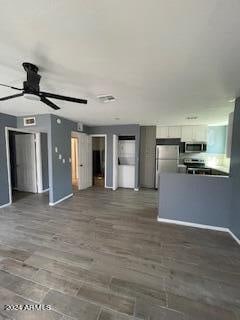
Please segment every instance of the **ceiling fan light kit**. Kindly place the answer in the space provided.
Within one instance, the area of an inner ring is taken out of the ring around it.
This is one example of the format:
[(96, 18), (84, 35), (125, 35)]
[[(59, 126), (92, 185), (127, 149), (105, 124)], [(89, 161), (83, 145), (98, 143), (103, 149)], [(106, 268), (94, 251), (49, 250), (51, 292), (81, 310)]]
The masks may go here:
[(40, 101), (40, 97), (34, 94), (28, 93), (24, 93), (23, 97), (24, 95), (24, 99), (25, 98), (29, 100), (38, 101)]
[(40, 91), (40, 83), (41, 77), (38, 73), (39, 68), (35, 65), (27, 62), (24, 62), (22, 65), (27, 74), (27, 80), (23, 82), (23, 88), (18, 88), (4, 84), (0, 84), (2, 86), (10, 88), (14, 90), (22, 91), (20, 93), (0, 98), (0, 101), (3, 101), (23, 96), (27, 99), (36, 101), (40, 101), (47, 105), (55, 110), (61, 109), (54, 103), (50, 100), (48, 98), (77, 103), (87, 104), (87, 99), (81, 99), (65, 96), (47, 92)]

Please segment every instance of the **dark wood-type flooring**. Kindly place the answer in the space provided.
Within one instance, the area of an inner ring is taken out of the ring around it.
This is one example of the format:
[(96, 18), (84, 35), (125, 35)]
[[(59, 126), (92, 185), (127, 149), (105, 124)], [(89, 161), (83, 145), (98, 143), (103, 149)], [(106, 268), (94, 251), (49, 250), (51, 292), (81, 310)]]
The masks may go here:
[[(240, 319), (240, 247), (228, 234), (161, 223), (157, 223), (157, 192), (150, 190), (141, 190), (137, 192), (121, 189), (115, 191), (99, 188), (94, 188), (79, 192), (75, 192), (74, 197), (54, 207), (48, 207), (48, 196), (27, 194), (15, 197), (17, 201), (11, 206), (0, 210), (0, 319), (33, 320), (37, 319), (46, 320), (129, 320), (133, 319), (162, 320), (235, 320)], [(5, 304), (25, 305), (30, 304), (44, 304), (51, 305), (52, 311), (3, 311)]]

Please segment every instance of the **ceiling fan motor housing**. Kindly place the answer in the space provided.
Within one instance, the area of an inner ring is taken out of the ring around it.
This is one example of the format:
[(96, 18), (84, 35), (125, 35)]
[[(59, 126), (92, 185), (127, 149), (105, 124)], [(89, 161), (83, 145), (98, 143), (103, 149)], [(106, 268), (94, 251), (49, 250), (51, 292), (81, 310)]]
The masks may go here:
[(0, 86), (4, 86), (16, 90), (21, 91), (21, 93), (16, 94), (4, 97), (0, 97), (0, 101), (3, 101), (24, 96), (26, 98), (32, 100), (39, 100), (50, 107), (55, 110), (61, 109), (54, 103), (50, 100), (48, 98), (56, 99), (66, 101), (84, 104), (87, 104), (87, 100), (83, 99), (75, 98), (47, 92), (40, 91), (40, 83), (41, 77), (38, 73), (38, 67), (33, 64), (26, 62), (25, 61), (22, 65), (27, 74), (27, 80), (23, 82), (23, 88), (18, 88), (4, 84), (0, 84)]
[(27, 81), (25, 81), (23, 82), (24, 92), (29, 93), (38, 93), (40, 89), (39, 83), (40, 83), (41, 76), (37, 73), (38, 71), (38, 67), (30, 63), (23, 62), (23, 67), (27, 74)]

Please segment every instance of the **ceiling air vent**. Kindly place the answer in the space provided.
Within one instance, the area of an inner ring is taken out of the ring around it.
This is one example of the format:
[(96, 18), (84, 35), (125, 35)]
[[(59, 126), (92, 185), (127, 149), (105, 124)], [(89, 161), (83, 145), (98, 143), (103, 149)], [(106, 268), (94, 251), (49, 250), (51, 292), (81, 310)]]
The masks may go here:
[(190, 116), (186, 117), (186, 120), (197, 120), (199, 118), (196, 116)]
[(97, 97), (99, 101), (104, 103), (111, 102), (116, 100), (114, 96), (110, 95), (99, 95), (101, 96), (97, 96)]
[(23, 119), (24, 121), (24, 126), (35, 126), (36, 124), (36, 118), (34, 117), (28, 117)]

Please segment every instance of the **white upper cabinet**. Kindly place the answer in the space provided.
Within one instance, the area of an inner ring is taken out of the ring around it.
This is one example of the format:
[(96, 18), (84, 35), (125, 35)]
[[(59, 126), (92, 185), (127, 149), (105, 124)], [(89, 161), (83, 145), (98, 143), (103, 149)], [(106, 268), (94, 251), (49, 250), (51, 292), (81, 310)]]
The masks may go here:
[(168, 127), (157, 126), (156, 135), (157, 138), (168, 138)]
[(192, 141), (193, 133), (193, 126), (183, 126), (182, 129), (182, 133), (181, 140), (184, 142)]
[(168, 126), (170, 127), (157, 126), (156, 137), (159, 138), (181, 138), (181, 127), (179, 126)]
[(169, 138), (181, 138), (181, 133), (182, 129), (181, 126), (172, 126), (168, 128), (168, 132)]
[(181, 140), (184, 142), (195, 142), (193, 141), (202, 142), (207, 142), (207, 126), (201, 126), (198, 125), (194, 126), (183, 126), (182, 129), (182, 133)]
[(193, 126), (193, 141), (206, 142), (207, 140), (207, 126)]
[(160, 139), (173, 138), (181, 138), (181, 141), (186, 142), (195, 142), (193, 141), (202, 142), (207, 142), (207, 126), (203, 125), (195, 125), (193, 126), (157, 126), (156, 134), (156, 138)]

